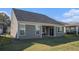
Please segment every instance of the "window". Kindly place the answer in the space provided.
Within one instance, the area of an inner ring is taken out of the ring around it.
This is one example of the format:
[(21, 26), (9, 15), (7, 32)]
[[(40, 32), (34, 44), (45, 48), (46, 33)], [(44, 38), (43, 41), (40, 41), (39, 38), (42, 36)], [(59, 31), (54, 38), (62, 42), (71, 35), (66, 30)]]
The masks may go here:
[(60, 32), (62, 31), (62, 27), (57, 27), (57, 31)]
[(25, 31), (24, 30), (20, 30), (20, 35), (24, 35)]
[(36, 34), (39, 34), (41, 32), (38, 30), (37, 29)]
[(40, 29), (41, 27), (37, 25), (36, 28), (36, 34), (40, 34)]
[(20, 25), (20, 30), (19, 28), (20, 32), (20, 35), (24, 35), (25, 33), (25, 25)]
[(36, 28), (36, 30), (40, 30), (40, 26), (37, 25)]

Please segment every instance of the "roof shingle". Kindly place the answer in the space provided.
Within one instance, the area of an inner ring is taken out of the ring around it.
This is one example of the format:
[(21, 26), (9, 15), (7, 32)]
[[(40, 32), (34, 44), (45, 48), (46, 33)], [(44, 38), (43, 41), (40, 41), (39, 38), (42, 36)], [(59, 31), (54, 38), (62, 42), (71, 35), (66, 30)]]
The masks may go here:
[(45, 15), (44, 15), (37, 13), (26, 11), (13, 8), (13, 10), (18, 21), (25, 21), (34, 22), (45, 23), (58, 24), (62, 25), (62, 23), (51, 18)]

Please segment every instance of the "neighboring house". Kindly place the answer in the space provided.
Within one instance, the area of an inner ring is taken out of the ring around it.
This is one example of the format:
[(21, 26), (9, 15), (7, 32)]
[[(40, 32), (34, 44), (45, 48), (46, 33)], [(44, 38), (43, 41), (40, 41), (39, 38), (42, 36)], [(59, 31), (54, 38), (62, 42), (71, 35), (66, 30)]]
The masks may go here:
[(40, 14), (32, 12), (25, 11), (17, 9), (13, 9), (12, 11), (11, 18), (11, 36), (14, 38), (26, 39), (33, 38), (41, 38), (47, 36), (49, 37), (54, 36), (63, 36), (64, 34), (64, 25), (62, 23), (55, 20), (45, 15)]
[(79, 23), (71, 22), (67, 24), (65, 24), (65, 29), (64, 30), (66, 34), (74, 34), (78, 35), (79, 33)]
[(6, 33), (8, 26), (9, 22), (8, 19), (9, 21), (9, 16), (4, 13), (0, 13), (0, 35)]
[(5, 24), (1, 22), (0, 25), (0, 35), (3, 34), (3, 24)]
[(3, 34), (3, 29), (4, 25), (3, 18), (4, 20), (3, 16), (4, 18), (4, 13), (0, 13), (0, 35)]
[(7, 14), (3, 13), (4, 14), (4, 18), (3, 23), (4, 21), (3, 33), (9, 33), (10, 31), (10, 18)]

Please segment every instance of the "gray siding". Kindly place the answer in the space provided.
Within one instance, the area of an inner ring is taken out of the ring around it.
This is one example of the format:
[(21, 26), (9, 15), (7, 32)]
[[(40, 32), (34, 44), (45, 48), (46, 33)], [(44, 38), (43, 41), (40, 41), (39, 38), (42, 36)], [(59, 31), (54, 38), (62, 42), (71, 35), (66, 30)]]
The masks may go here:
[(20, 35), (20, 23), (18, 27), (19, 29), (18, 28), (19, 33), (19, 37), (20, 39), (24, 39), (37, 38), (41, 38), (42, 36), (41, 31), (41, 27), (40, 25), (39, 32), (40, 33), (35, 33), (37, 32), (36, 27), (36, 25), (25, 25), (25, 34), (24, 35)]
[[(18, 27), (19, 35), (20, 40), (21, 39), (25, 39), (36, 38), (42, 38), (42, 29), (40, 25), (39, 29), (39, 33), (37, 33), (38, 29), (37, 31), (36, 26), (39, 27), (36, 25), (25, 25), (25, 35), (20, 35), (20, 23)], [(58, 31), (57, 27), (54, 27), (54, 36), (63, 36), (64, 34), (64, 28), (63, 26), (62, 31), (58, 32)]]
[(64, 34), (64, 28), (63, 26), (62, 31), (58, 32), (57, 27), (54, 27), (54, 36), (63, 36)]

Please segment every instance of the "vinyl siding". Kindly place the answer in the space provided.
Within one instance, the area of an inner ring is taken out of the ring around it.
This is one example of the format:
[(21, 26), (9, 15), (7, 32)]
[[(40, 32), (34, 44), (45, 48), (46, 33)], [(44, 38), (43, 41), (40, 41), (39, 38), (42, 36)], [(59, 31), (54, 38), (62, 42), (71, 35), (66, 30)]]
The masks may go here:
[(60, 27), (62, 28), (62, 31), (58, 32), (58, 31), (57, 27), (54, 27), (54, 34), (55, 38), (57, 36), (63, 36), (64, 34), (64, 27)]
[[(19, 21), (18, 30), (20, 34), (20, 25), (25, 25), (25, 30), (26, 28), (25, 33), (25, 35), (20, 35), (19, 33), (19, 38), (23, 39), (36, 38), (42, 38), (42, 26), (44, 25), (37, 23), (32, 23), (28, 22), (24, 23), (20, 22)], [(57, 27), (58, 26), (54, 26), (54, 36), (63, 36), (64, 34), (64, 27), (62, 26), (61, 25), (62, 31), (58, 32)], [(39, 30), (39, 34), (35, 33)], [(60, 27), (59, 25), (58, 27)], [(50, 26), (50, 25), (49, 24), (49, 26)], [(62, 29), (62, 27), (63, 27), (63, 28)]]
[[(41, 31), (41, 26), (40, 26), (37, 24), (38, 25), (34, 24), (29, 24), (31, 25), (27, 24), (23, 25), (25, 26), (25, 34), (24, 35), (20, 35), (20, 27), (22, 24), (19, 24), (18, 27), (18, 33), (19, 35), (18, 35), (20, 39), (24, 39), (37, 38), (42, 38)], [(36, 30), (37, 26), (39, 29), (39, 34), (36, 34), (37, 28)]]

